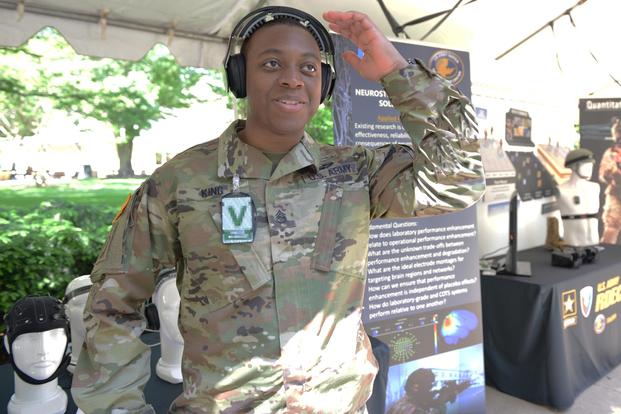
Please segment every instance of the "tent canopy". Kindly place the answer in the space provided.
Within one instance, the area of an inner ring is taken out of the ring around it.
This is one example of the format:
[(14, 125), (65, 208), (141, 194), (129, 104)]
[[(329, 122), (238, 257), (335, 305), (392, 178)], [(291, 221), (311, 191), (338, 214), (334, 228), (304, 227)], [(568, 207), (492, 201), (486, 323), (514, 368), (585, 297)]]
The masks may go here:
[[(538, 0), (478, 0), (473, 2), (463, 1), (447, 20), (425, 40), (448, 47), (470, 51), (474, 92), (515, 94), (525, 98), (543, 94), (561, 99), (583, 96), (593, 93), (598, 96), (619, 95), (621, 89), (609, 75), (621, 80), (621, 54), (616, 53), (620, 40), (615, 34), (621, 3), (617, 0), (586, 0), (570, 13), (577, 27), (572, 26), (568, 16), (560, 18), (553, 27), (547, 28), (498, 62), (494, 58), (522, 39), (566, 10), (577, 4), (577, 0), (542, 1)], [(159, 0), (0, 0), (0, 46), (15, 46), (21, 44), (46, 25), (56, 27), (80, 54), (138, 60), (156, 43), (166, 44), (181, 64), (202, 67), (220, 67), (230, 31), (239, 18), (253, 8), (274, 4), (291, 6), (303, 9), (320, 18), (323, 11), (333, 8), (344, 10), (359, 10), (369, 15), (387, 35), (395, 36), (377, 0), (304, 1), (300, 0), (187, 0), (181, 1)], [(436, 12), (452, 8), (457, 0), (383, 0), (384, 4), (399, 24)], [(406, 33), (414, 40), (420, 39), (440, 18), (436, 18), (425, 23), (407, 28)], [(591, 52), (599, 59), (599, 64), (594, 61)]]

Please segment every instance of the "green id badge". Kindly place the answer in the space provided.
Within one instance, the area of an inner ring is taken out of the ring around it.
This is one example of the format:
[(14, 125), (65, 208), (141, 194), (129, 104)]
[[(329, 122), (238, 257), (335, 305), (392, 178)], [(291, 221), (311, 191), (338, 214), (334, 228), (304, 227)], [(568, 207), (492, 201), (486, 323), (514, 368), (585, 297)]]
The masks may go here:
[(222, 221), (222, 241), (224, 244), (245, 243), (250, 243), (254, 241), (256, 210), (252, 199), (248, 194), (237, 192), (224, 195), (221, 200)]

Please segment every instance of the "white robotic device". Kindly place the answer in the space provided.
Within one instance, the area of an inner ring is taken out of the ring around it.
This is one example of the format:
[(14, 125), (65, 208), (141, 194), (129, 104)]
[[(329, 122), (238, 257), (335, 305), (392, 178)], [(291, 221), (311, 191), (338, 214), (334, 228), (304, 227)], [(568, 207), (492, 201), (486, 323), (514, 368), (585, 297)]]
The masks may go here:
[(599, 235), (597, 214), (599, 210), (599, 199), (600, 187), (598, 183), (590, 181), (593, 172), (594, 160), (592, 152), (585, 149), (571, 150), (566, 157), (565, 166), (572, 170), (572, 174), (568, 181), (559, 186), (558, 202), (562, 220), (563, 239), (567, 245), (577, 247), (596, 246), (599, 242)]

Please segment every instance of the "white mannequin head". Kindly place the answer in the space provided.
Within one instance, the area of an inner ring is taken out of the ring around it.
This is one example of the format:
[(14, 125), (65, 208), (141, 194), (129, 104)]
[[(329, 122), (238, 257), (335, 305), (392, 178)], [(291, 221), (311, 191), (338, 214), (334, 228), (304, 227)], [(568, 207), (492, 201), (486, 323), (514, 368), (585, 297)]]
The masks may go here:
[(45, 380), (51, 377), (63, 361), (68, 338), (65, 329), (61, 328), (57, 328), (46, 331), (40, 332), (25, 333), (18, 336), (13, 342), (10, 348), (8, 344), (8, 339), (5, 335), (5, 347), (10, 354), (16, 366), (27, 375), (37, 380)]
[(71, 327), (71, 336), (72, 352), (70, 365), (66, 368), (71, 372), (73, 372), (76, 364), (84, 341), (85, 333), (85, 329), (83, 319), (83, 314), (89, 290), (92, 285), (89, 275), (82, 275), (72, 280), (67, 286), (65, 292), (65, 308)]
[(159, 283), (153, 296), (153, 302), (157, 308), (160, 324), (160, 333), (166, 336), (179, 344), (183, 344), (183, 340), (178, 327), (178, 318), (180, 302), (180, 295), (177, 288), (175, 277), (169, 277)]
[(565, 167), (571, 168), (574, 178), (581, 179), (590, 180), (593, 173), (594, 160), (593, 153), (589, 150), (581, 148), (570, 151), (565, 158)]
[(157, 376), (164, 380), (174, 384), (183, 382), (181, 367), (181, 363), (184, 345), (184, 342), (178, 327), (178, 320), (180, 301), (180, 296), (176, 284), (176, 272), (172, 269), (164, 269), (160, 274), (153, 297), (153, 302), (157, 309), (157, 313), (159, 318), (160, 332), (161, 356), (158, 361), (156, 367), (156, 372)]
[(61, 301), (50, 296), (29, 296), (17, 301), (8, 311), (6, 317), (7, 329), (5, 339), (5, 345), (10, 357), (15, 373), (25, 382), (35, 385), (39, 385), (54, 380), (59, 374), (61, 365), (68, 360), (67, 348), (69, 331), (69, 324)]
[(578, 174), (580, 178), (584, 179), (589, 180), (592, 178), (594, 162), (584, 162), (579, 164), (575, 167), (574, 171)]

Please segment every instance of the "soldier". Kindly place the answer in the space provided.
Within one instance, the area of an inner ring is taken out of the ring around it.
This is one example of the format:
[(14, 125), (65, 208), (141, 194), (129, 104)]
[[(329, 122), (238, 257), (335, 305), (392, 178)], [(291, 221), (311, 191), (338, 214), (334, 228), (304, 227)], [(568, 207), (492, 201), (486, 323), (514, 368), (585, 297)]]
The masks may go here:
[(459, 382), (453, 380), (444, 382), (440, 388), (434, 388), (435, 382), (435, 375), (431, 369), (419, 368), (411, 373), (408, 377), (404, 386), (405, 395), (401, 398), (389, 409), (388, 414), (445, 414), (447, 410), (446, 404), (454, 402), (459, 394), (472, 385), (470, 380)]
[(607, 185), (605, 192), (605, 203), (603, 208), (602, 217), (604, 226), (601, 243), (616, 244), (621, 227), (621, 122), (618, 118), (614, 118), (611, 130), (611, 135), (615, 142), (612, 146), (605, 151), (602, 157), (599, 170), (599, 179), (603, 184)]
[[(268, 7), (253, 11), (235, 27), (225, 62), (230, 89), (240, 98), (247, 95), (248, 119), (234, 122), (218, 139), (186, 150), (155, 171), (137, 190), (120, 213), (92, 273), (93, 284), (85, 312), (86, 340), (74, 378), (73, 397), (85, 413), (153, 413), (153, 409), (144, 401), (143, 388), (149, 376), (149, 352), (139, 338), (145, 325), (140, 306), (152, 294), (159, 269), (176, 266), (181, 300), (179, 326), (185, 344), (183, 366), (183, 393), (171, 404), (170, 413), (363, 413), (378, 368), (360, 318), (365, 281), (370, 219), (436, 214), (464, 209), (478, 200), (484, 189), (482, 165), (473, 140), (474, 116), (466, 99), (449, 83), (417, 63), (410, 66), (366, 15), (355, 12), (327, 12), (323, 16), (333, 30), (352, 40), (365, 53), (361, 60), (353, 51), (343, 56), (364, 78), (382, 82), (412, 139), (413, 147), (392, 145), (373, 150), (360, 147), (337, 147), (316, 144), (303, 130), (322, 100), (329, 97), (333, 81), (331, 37), (321, 23), (306, 13), (286, 7)], [(243, 43), (240, 53), (231, 53), (237, 39)]]

